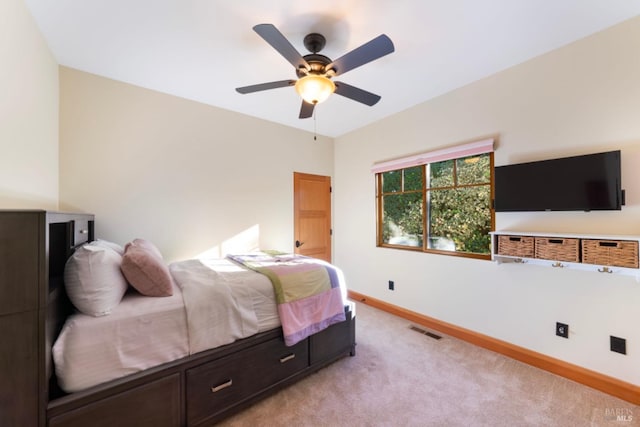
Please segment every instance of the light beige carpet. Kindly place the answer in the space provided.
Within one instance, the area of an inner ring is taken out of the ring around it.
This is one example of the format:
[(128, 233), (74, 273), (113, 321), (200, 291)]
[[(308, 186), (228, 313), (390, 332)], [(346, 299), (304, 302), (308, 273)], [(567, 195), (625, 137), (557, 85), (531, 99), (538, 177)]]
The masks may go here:
[(448, 336), (436, 340), (410, 329), (410, 322), (366, 305), (358, 304), (356, 312), (357, 326), (357, 356), (342, 359), (271, 397), (224, 421), (223, 426), (540, 426), (606, 426), (615, 427), (640, 426), (640, 407), (552, 374)]

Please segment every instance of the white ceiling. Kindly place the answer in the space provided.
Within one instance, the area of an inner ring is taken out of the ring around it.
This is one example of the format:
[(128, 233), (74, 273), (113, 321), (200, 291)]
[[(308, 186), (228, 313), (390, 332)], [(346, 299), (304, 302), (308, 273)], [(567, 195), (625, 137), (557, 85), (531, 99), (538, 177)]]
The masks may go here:
[(315, 126), (319, 134), (336, 137), (608, 27), (640, 14), (640, 0), (321, 0), (315, 1), (272, 0), (25, 0), (59, 64), (117, 80), (313, 132), (315, 119), (298, 119), (300, 100), (292, 86), (244, 95), (235, 92), (236, 87), (272, 81), (296, 78), (293, 67), (251, 29), (258, 23), (273, 23), (302, 55), (308, 53), (301, 42), (309, 32), (319, 32), (327, 37), (327, 45), (321, 53), (334, 59), (384, 33), (394, 42), (396, 52), (340, 76), (341, 81), (383, 96), (381, 101), (371, 108), (335, 94), (316, 108)]

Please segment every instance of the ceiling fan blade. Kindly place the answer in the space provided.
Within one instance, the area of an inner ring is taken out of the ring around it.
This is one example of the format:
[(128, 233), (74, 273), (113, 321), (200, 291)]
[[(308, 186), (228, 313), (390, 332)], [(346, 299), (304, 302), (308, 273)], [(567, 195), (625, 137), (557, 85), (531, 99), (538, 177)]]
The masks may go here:
[(295, 85), (296, 81), (294, 80), (284, 80), (280, 81), (277, 81), (259, 84), (242, 87), (236, 88), (236, 91), (242, 94), (246, 94), (261, 91), (283, 87), (291, 86)]
[(315, 104), (309, 103), (303, 100), (302, 103), (299, 116), (300, 119), (309, 118), (313, 115)]
[(371, 106), (375, 105), (381, 98), (381, 96), (372, 93), (356, 87), (349, 85), (345, 83), (336, 81), (335, 84), (336, 88), (335, 93), (366, 105)]
[(360, 66), (394, 52), (394, 47), (393, 43), (388, 36), (383, 34), (347, 53), (326, 66), (326, 69), (333, 69), (336, 76), (347, 72)]
[(310, 70), (310, 66), (302, 56), (273, 24), (259, 24), (253, 27), (254, 31), (257, 33), (297, 69), (303, 68), (309, 70)]

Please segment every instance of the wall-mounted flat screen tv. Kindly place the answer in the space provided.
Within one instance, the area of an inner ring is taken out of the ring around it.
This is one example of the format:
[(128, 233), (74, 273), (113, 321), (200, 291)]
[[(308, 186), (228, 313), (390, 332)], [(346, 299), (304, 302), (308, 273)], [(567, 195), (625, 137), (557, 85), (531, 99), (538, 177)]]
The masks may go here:
[(621, 186), (621, 151), (617, 150), (608, 152), (500, 166), (495, 168), (495, 192), (494, 205), (496, 212), (555, 211), (620, 210), (624, 202), (624, 192)]

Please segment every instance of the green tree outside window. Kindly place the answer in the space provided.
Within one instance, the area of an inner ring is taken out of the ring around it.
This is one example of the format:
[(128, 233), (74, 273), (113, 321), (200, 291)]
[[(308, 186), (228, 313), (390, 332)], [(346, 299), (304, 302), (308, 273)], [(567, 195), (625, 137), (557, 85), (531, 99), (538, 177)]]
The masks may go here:
[(417, 249), (460, 255), (468, 254), (484, 256), (490, 256), (490, 233), (494, 223), (491, 205), (492, 171), (492, 153), (478, 155), (385, 172), (378, 174), (378, 212), (380, 217), (378, 223), (378, 245), (383, 246)]

